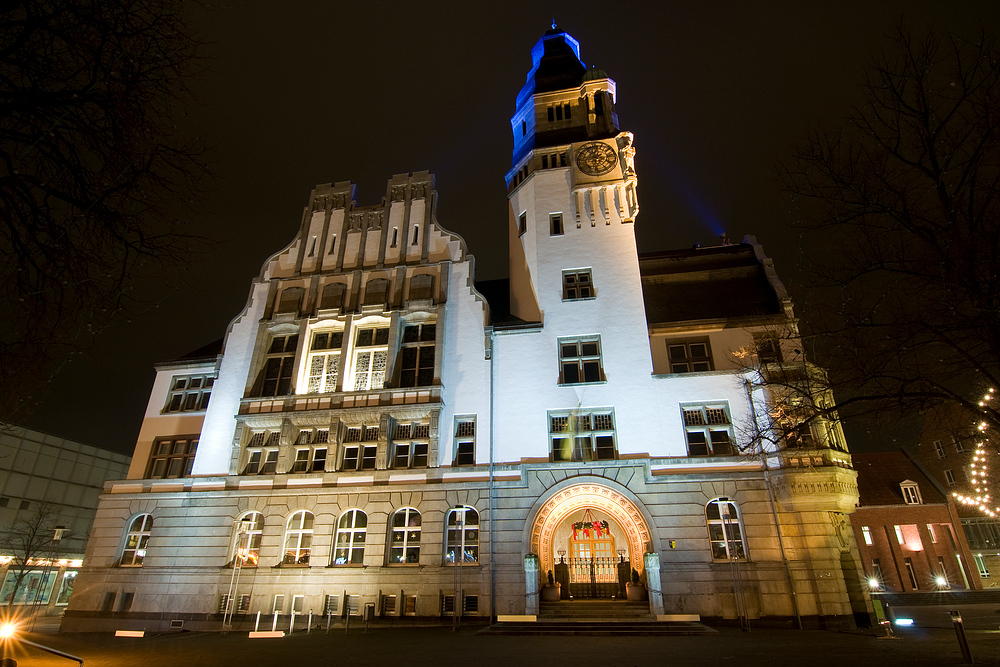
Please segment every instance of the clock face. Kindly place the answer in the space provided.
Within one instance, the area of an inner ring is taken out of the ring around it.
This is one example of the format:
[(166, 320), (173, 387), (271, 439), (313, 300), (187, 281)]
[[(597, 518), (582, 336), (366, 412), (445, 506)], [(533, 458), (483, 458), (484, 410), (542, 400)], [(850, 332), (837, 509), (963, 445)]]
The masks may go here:
[(611, 171), (617, 165), (617, 154), (609, 145), (599, 142), (590, 142), (580, 147), (576, 152), (575, 158), (578, 168), (585, 174), (591, 176), (601, 176)]

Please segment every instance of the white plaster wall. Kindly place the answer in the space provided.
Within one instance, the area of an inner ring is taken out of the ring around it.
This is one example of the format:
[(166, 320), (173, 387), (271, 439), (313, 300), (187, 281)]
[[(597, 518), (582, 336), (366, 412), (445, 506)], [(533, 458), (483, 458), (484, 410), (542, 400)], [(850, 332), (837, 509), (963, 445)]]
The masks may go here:
[(224, 475), (228, 474), (235, 429), (240, 400), (246, 388), (260, 321), (264, 313), (269, 287), (267, 282), (254, 282), (247, 308), (230, 326), (224, 345), (224, 354), (211, 399), (206, 413), (193, 469), (194, 475)]

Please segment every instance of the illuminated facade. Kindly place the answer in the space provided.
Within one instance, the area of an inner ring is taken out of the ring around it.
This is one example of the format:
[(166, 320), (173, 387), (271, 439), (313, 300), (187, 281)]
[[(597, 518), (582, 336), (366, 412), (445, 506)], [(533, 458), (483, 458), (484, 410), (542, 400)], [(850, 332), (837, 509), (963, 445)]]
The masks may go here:
[(635, 569), (648, 590), (650, 614), (696, 614), (708, 618), (763, 617), (788, 622), (796, 613), (818, 624), (867, 612), (861, 587), (857, 552), (846, 517), (858, 498), (855, 477), (837, 424), (819, 421), (793, 451), (770, 437), (768, 392), (745, 383), (764, 368), (782, 367), (787, 349), (768, 333), (793, 322), (791, 301), (756, 241), (638, 256), (634, 233), (639, 207), (632, 135), (618, 128), (615, 81), (581, 63), (577, 41), (553, 28), (532, 49), (533, 65), (512, 116), (513, 162), (508, 175), (510, 280), (476, 284), (467, 244), (436, 222), (433, 177), (425, 171), (392, 177), (379, 206), (356, 206), (353, 184), (343, 182), (314, 188), (294, 241), (264, 264), (242, 313), (229, 325), (222, 353), (160, 366), (129, 476), (103, 497), (99, 525), (88, 550), (87, 591), (76, 596), (63, 628), (164, 627), (171, 620), (216, 627), (228, 608), (237, 615), (308, 612), (338, 616), (370, 602), (383, 617), (538, 613), (538, 589), (552, 569), (565, 597), (620, 593), (620, 572)]

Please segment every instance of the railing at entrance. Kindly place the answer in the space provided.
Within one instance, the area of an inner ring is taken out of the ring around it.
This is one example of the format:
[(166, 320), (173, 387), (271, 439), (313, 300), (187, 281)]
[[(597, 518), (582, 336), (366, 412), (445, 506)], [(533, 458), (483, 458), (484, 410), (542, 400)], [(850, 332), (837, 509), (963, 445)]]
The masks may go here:
[(619, 560), (613, 557), (592, 557), (590, 558), (571, 558), (566, 561), (569, 568), (570, 584), (570, 595), (576, 598), (610, 598), (619, 594)]

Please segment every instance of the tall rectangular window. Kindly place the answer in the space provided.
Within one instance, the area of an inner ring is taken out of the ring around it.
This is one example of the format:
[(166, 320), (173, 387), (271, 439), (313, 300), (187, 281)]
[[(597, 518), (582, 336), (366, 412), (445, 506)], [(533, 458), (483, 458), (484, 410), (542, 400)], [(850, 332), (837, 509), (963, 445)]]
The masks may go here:
[(427, 324), (409, 325), (404, 328), (400, 354), (400, 387), (416, 387), (433, 385), (434, 379), (436, 326), (433, 322)]
[(613, 410), (609, 408), (597, 408), (599, 409), (548, 411), (550, 442), (550, 457), (552, 461), (576, 461), (613, 460), (617, 458), (615, 421)]
[(862, 529), (864, 541), (866, 545), (872, 545), (873, 543), (870, 528), (869, 526), (863, 526)]
[(589, 337), (560, 339), (558, 343), (560, 362), (560, 371), (559, 384), (577, 384), (604, 381), (599, 335)]
[(952, 470), (949, 469), (944, 471), (945, 476), (948, 484), (951, 485), (956, 485), (956, 479), (954, 474)]
[(766, 332), (753, 334), (754, 346), (759, 362), (763, 364), (772, 363), (780, 363), (783, 359), (781, 347), (778, 337), (775, 333)]
[(309, 357), (309, 371), (307, 393), (321, 393), (335, 391), (339, 372), (343, 335), (343, 331), (331, 331), (314, 334)]
[(702, 405), (682, 405), (681, 408), (689, 456), (723, 456), (734, 455), (735, 436), (727, 402)]
[(385, 372), (387, 364), (389, 328), (362, 328), (357, 331), (355, 341), (354, 364), (354, 391), (362, 391), (383, 388), (385, 380)]
[(908, 576), (911, 586), (913, 590), (918, 590), (919, 587), (913, 564), (911, 557), (904, 558), (904, 563)]
[(955, 449), (957, 453), (961, 453), (965, 451), (964, 446), (958, 438), (952, 436), (952, 441), (954, 445)]
[(520, 236), (526, 233), (527, 225), (527, 216), (526, 212), (522, 212), (519, 216), (518, 221), (518, 235)]
[(937, 456), (940, 459), (946, 458), (947, 454), (943, 445), (941, 441), (939, 440), (933, 442)]
[(283, 396), (291, 394), (296, 352), (298, 341), (298, 334), (274, 336), (268, 350), (264, 368), (261, 396)]
[(550, 214), (550, 235), (555, 236), (564, 234), (562, 215), (561, 213)]
[(703, 340), (681, 341), (666, 341), (671, 373), (703, 372), (714, 370), (708, 338)]
[(589, 269), (574, 269), (563, 272), (563, 300), (572, 300), (593, 298), (595, 294), (591, 270)]
[(454, 465), (458, 466), (469, 465), (475, 465), (475, 445), (476, 425), (475, 416), (456, 416), (455, 421), (454, 450), (455, 454), (454, 459)]
[(376, 466), (379, 432), (379, 426), (356, 426), (347, 428), (344, 439), (343, 454), (341, 465), (341, 470), (374, 470)]

